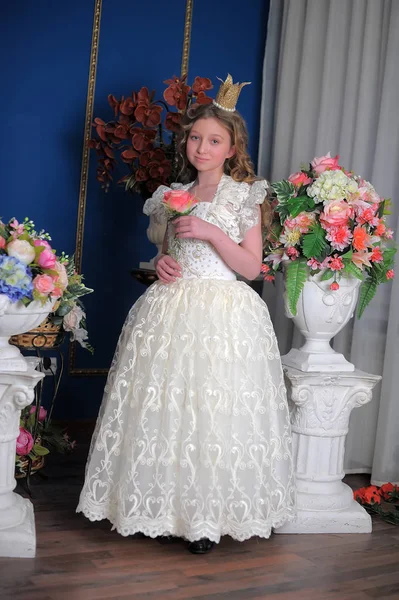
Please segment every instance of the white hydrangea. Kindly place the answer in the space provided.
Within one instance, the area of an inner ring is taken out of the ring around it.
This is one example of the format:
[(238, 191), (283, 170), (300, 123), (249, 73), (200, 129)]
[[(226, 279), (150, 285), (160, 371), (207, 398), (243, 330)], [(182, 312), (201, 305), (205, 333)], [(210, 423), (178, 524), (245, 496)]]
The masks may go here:
[(331, 170), (322, 172), (312, 185), (307, 188), (307, 194), (314, 199), (316, 203), (324, 202), (325, 203), (335, 200), (340, 200), (348, 198), (349, 195), (358, 191), (358, 183), (349, 177), (341, 170)]

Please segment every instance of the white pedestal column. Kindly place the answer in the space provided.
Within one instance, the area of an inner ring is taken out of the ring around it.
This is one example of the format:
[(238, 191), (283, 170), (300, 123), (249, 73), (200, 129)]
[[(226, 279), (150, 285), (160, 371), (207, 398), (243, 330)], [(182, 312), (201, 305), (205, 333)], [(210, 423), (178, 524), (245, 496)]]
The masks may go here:
[(33, 506), (30, 501), (13, 492), (16, 485), (14, 474), (15, 466), (16, 440), (19, 434), (20, 411), (33, 402), (34, 394), (34, 388), (45, 375), (35, 370), (29, 365), (24, 372), (0, 370), (0, 557), (34, 557), (36, 550), (36, 538)]
[(297, 488), (297, 499), (298, 513), (295, 521), (275, 530), (275, 533), (369, 533), (372, 529), (370, 516), (353, 498), (353, 491), (342, 482), (345, 444), (350, 414), (353, 408), (362, 406), (372, 399), (372, 390), (381, 377), (359, 371), (335, 373), (325, 372), (311, 373), (284, 366), (287, 382), (288, 397), (291, 405), (291, 419)]

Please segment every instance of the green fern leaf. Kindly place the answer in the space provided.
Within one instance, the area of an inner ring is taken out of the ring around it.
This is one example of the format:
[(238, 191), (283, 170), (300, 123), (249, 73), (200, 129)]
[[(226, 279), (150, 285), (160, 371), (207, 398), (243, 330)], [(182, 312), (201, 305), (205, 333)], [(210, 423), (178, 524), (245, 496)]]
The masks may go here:
[(375, 295), (377, 288), (377, 282), (375, 278), (368, 277), (363, 283), (360, 288), (359, 296), (358, 311), (357, 315), (359, 319), (361, 317), (365, 309)]
[(304, 256), (308, 258), (318, 257), (327, 245), (325, 239), (325, 232), (320, 224), (316, 223), (308, 234), (304, 235), (303, 240), (302, 247)]
[(305, 259), (302, 258), (291, 262), (285, 267), (285, 281), (289, 307), (291, 312), (294, 317), (297, 313), (297, 303), (307, 278), (308, 271)]

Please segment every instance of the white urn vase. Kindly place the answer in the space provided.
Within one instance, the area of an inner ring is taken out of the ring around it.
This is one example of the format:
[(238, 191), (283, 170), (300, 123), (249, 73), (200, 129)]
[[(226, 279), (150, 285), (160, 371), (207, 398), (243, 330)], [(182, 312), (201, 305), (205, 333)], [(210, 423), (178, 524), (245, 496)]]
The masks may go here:
[(337, 371), (355, 371), (355, 366), (346, 360), (343, 354), (334, 351), (329, 342), (338, 332), (344, 328), (353, 315), (356, 305), (361, 281), (354, 277), (342, 277), (339, 282), (339, 289), (334, 291), (329, 288), (333, 279), (322, 281), (323, 271), (313, 276), (309, 275), (297, 303), (297, 314), (293, 315), (290, 310), (286, 291), (284, 295), (285, 307), (287, 316), (292, 319), (306, 340), (304, 345), (299, 349), (291, 349), (288, 354), (282, 357), (283, 364), (305, 372)]
[(28, 366), (26, 361), (17, 347), (9, 343), (9, 338), (13, 335), (17, 335), (28, 331), (41, 324), (52, 310), (53, 301), (49, 301), (43, 305), (40, 301), (35, 301), (26, 306), (20, 301), (13, 303), (5, 294), (0, 294), (0, 372), (23, 371), (28, 371)]
[(154, 269), (154, 261), (157, 256), (162, 252), (162, 247), (167, 225), (167, 221), (158, 213), (154, 212), (149, 215), (149, 225), (147, 229), (147, 236), (150, 242), (154, 244), (157, 248), (157, 252), (153, 258), (148, 262), (140, 262), (140, 268)]

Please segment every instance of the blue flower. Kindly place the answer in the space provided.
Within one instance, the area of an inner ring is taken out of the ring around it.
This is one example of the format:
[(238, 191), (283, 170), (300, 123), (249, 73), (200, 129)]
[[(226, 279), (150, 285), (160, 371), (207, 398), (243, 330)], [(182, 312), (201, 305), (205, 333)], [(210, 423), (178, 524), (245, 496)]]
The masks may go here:
[(17, 258), (4, 255), (0, 255), (0, 294), (5, 294), (14, 303), (23, 298), (33, 299), (33, 291), (32, 274), (29, 268), (22, 263)]

